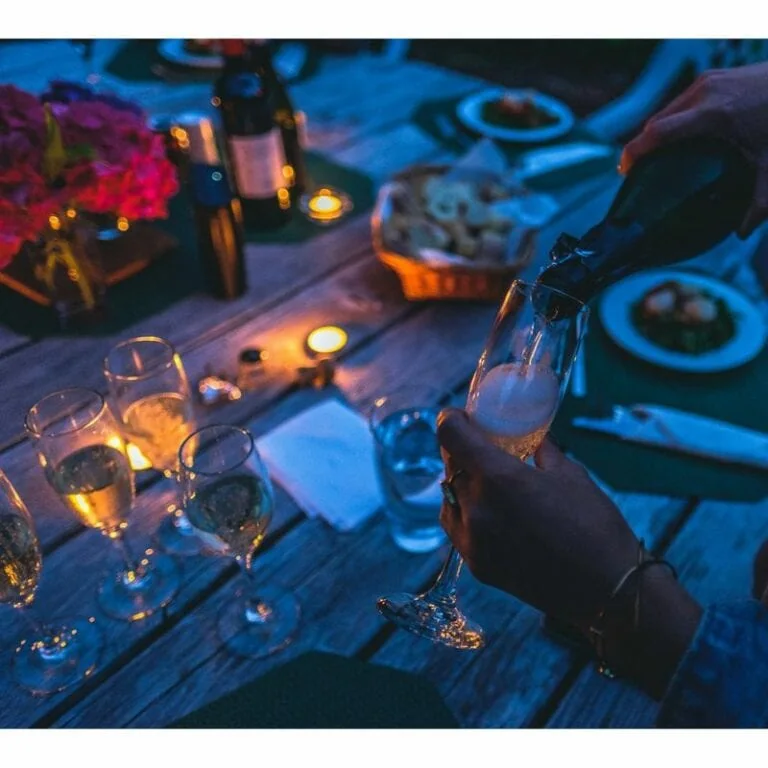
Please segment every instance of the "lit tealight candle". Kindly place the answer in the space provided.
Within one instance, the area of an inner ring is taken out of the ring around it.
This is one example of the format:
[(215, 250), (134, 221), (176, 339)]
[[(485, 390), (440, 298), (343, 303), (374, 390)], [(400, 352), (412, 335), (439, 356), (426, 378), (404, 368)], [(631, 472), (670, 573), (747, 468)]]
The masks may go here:
[(341, 328), (334, 326), (324, 326), (314, 329), (308, 336), (306, 342), (307, 348), (313, 353), (317, 355), (330, 355), (340, 351), (346, 346), (348, 339), (348, 333)]
[(349, 197), (342, 192), (325, 187), (317, 190), (310, 194), (303, 197), (300, 204), (301, 209), (309, 219), (317, 223), (324, 224), (332, 223), (338, 220), (353, 207)]

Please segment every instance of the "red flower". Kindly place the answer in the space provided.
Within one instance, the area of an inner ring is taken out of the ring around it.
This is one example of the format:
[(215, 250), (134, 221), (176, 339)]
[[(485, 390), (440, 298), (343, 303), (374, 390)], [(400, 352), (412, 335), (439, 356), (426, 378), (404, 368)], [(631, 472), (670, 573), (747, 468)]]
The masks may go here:
[(47, 223), (48, 216), (59, 208), (61, 203), (57, 197), (47, 186), (44, 179), (31, 165), (20, 165), (15, 168), (0, 170), (0, 268), (5, 267), (24, 242), (36, 239)]
[[(46, 155), (47, 131), (43, 106), (36, 97), (12, 86), (0, 86), (0, 268), (4, 267), (25, 241), (38, 239), (50, 215), (67, 206), (92, 213), (109, 213), (134, 219), (167, 217), (167, 201), (178, 189), (175, 169), (166, 158), (163, 139), (147, 127), (139, 110), (98, 100), (50, 104), (51, 113), (58, 127), (62, 143), (53, 153)], [(46, 174), (53, 168), (58, 177), (48, 183), (44, 173), (44, 160), (47, 156)]]

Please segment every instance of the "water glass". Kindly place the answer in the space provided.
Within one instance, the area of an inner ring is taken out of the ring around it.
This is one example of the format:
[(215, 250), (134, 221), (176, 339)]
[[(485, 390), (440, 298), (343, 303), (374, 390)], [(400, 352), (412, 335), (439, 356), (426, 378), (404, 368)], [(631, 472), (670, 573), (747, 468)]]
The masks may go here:
[(439, 517), (442, 500), (440, 482), (443, 478), (444, 468), (436, 435), (439, 393), (435, 390), (410, 386), (395, 390), (392, 394), (378, 398), (372, 408), (369, 421), (375, 444), (379, 481), (385, 501), (385, 512), (393, 539), (398, 546), (407, 552), (422, 553), (434, 550), (446, 540), (439, 522)]

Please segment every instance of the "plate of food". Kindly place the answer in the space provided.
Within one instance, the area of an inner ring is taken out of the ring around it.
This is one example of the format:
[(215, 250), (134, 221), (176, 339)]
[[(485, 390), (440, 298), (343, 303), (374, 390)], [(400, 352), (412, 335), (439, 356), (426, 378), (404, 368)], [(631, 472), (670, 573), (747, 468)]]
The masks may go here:
[(570, 109), (561, 101), (533, 90), (493, 88), (472, 94), (461, 101), (457, 108), (458, 119), (469, 129), (488, 138), (511, 142), (544, 142), (563, 136), (573, 128), (575, 119)]
[(167, 39), (160, 42), (158, 49), (159, 54), (168, 61), (174, 64), (199, 69), (219, 69), (222, 65), (222, 59), (218, 50), (218, 40), (212, 39)]
[(637, 357), (665, 368), (689, 372), (714, 372), (728, 370), (747, 363), (760, 353), (766, 342), (766, 323), (759, 308), (735, 288), (709, 276), (686, 271), (659, 270), (634, 275), (609, 288), (603, 298), (599, 310), (601, 321), (608, 335), (620, 346)]

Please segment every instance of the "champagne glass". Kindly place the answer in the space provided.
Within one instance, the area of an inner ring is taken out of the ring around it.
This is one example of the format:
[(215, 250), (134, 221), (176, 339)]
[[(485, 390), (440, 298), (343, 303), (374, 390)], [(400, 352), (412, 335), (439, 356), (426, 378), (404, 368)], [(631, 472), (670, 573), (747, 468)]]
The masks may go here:
[[(514, 281), (501, 306), (470, 385), (466, 409), (469, 415), (501, 449), (523, 460), (532, 456), (543, 440), (567, 388), (568, 378), (586, 326), (588, 309), (576, 299), (546, 286)], [(457, 551), (453, 548), (435, 583), (427, 592), (417, 595), (402, 593), (381, 597), (377, 603), (379, 611), (391, 622), (414, 633), (451, 647), (462, 649), (475, 649), (484, 646), (483, 630), (465, 617), (457, 604), (456, 587), (463, 562)]]
[[(168, 477), (177, 477), (179, 466), (179, 448), (186, 437), (196, 429), (194, 407), (189, 384), (180, 356), (169, 342), (159, 337), (146, 336), (129, 339), (116, 345), (105, 358), (103, 367), (113, 403), (119, 416), (126, 439), (137, 447), (154, 468)], [(168, 553), (179, 556), (195, 555), (201, 552), (200, 543), (189, 523), (180, 504), (174, 503), (167, 507), (168, 514), (163, 520), (156, 534), (157, 545)]]
[(32, 518), (24, 503), (6, 475), (0, 471), (0, 601), (17, 609), (26, 621), (32, 634), (30, 638), (22, 640), (17, 648), (14, 663), (14, 677), (19, 684), (36, 695), (44, 695), (60, 691), (90, 675), (95, 668), (101, 652), (101, 635), (92, 620), (74, 619), (56, 627), (44, 625), (33, 616), (33, 607), (42, 564), (40, 548)]
[(93, 390), (72, 388), (50, 394), (33, 406), (27, 414), (26, 427), (35, 444), (47, 481), (82, 524), (99, 530), (112, 541), (124, 560), (124, 567), (117, 575), (106, 578), (99, 590), (99, 601), (104, 612), (117, 619), (133, 621), (145, 618), (168, 604), (178, 590), (179, 574), (171, 558), (147, 552), (140, 561), (132, 555), (124, 538), (134, 499), (134, 479), (119, 426), (102, 396)]
[(263, 657), (282, 648), (290, 642), (298, 624), (299, 605), (292, 595), (273, 586), (256, 586), (252, 567), (254, 554), (264, 537), (272, 516), (274, 497), (270, 479), (249, 431), (233, 426), (207, 426), (189, 436), (181, 446), (180, 454), (182, 498), (189, 522), (210, 551), (234, 558), (242, 570), (245, 584), (236, 601), (224, 606), (219, 616), (218, 627), (220, 636), (228, 648), (239, 655), (255, 658)]

